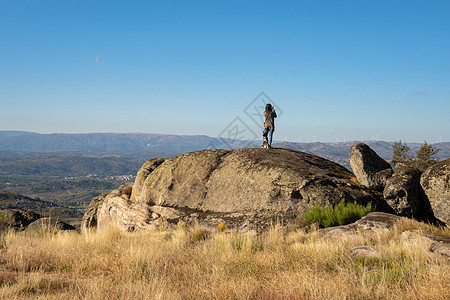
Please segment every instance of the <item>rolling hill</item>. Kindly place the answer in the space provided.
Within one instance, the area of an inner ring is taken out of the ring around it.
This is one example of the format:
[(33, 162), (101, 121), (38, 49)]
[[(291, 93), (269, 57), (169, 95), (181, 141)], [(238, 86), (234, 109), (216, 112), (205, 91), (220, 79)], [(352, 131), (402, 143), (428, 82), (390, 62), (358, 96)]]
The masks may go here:
[[(209, 137), (204, 135), (179, 135), (132, 133), (105, 133), (71, 134), (56, 133), (52, 134), (41, 134), (29, 132), (11, 131), (0, 131), (0, 151), (31, 152), (82, 152), (105, 153), (125, 153), (129, 156), (140, 157), (170, 157), (188, 152), (210, 148), (226, 149), (248, 147), (256, 147), (260, 145), (260, 141), (252, 142)], [(274, 142), (274, 146), (295, 149), (319, 155), (338, 161), (348, 160), (348, 151), (354, 142), (338, 143), (305, 143), (283, 142)], [(366, 141), (366, 143), (382, 157), (388, 161), (392, 156), (392, 142), (378, 141)], [(450, 142), (434, 144), (440, 151), (436, 157), (442, 159), (450, 157)], [(413, 154), (420, 147), (420, 143), (410, 143), (409, 145)], [(3, 152), (4, 157), (8, 152)]]
[(49, 202), (6, 191), (0, 191), (0, 209), (18, 209), (29, 210), (37, 213), (43, 216), (59, 218), (63, 220), (68, 221), (75, 219), (79, 219), (83, 216), (83, 212), (79, 210), (59, 205)]

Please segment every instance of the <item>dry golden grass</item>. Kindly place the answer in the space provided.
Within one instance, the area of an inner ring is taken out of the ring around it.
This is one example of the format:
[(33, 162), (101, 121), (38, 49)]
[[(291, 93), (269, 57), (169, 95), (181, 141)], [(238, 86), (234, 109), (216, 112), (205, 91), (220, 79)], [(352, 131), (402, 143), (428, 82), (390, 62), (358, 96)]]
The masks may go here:
[[(438, 228), (411, 221), (402, 221), (394, 229), (381, 231), (371, 236), (358, 235), (352, 238), (332, 239), (320, 238), (317, 232), (291, 231), (281, 227), (273, 228), (263, 236), (257, 237), (228, 232), (208, 232), (199, 227), (187, 228), (181, 224), (177, 230), (156, 231), (137, 233), (123, 233), (113, 229), (101, 234), (94, 233), (83, 235), (67, 232), (32, 235), (24, 233), (4, 233), (0, 243), (0, 299), (271, 299), (450, 299), (450, 264), (448, 259), (429, 252), (427, 245), (404, 243), (398, 238), (402, 231), (409, 229), (424, 229), (450, 235), (449, 228)], [(348, 250), (359, 245), (371, 245), (376, 247), (380, 254), (380, 258), (362, 260), (351, 257)]]

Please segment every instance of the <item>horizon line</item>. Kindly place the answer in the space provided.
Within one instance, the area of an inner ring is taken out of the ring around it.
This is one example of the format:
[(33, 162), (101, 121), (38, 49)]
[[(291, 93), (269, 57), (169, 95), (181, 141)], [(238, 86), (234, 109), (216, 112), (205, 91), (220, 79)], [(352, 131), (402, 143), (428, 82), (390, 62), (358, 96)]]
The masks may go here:
[[(101, 134), (142, 135), (148, 135), (171, 136), (191, 136), (189, 137), (199, 136), (217, 139), (226, 140), (234, 140), (232, 139), (219, 137), (215, 137), (204, 134), (183, 134), (161, 133), (137, 132), (59, 132), (45, 133), (33, 131), (21, 130), (0, 130), (0, 132), (14, 132), (26, 134), (51, 135), (82, 135)], [(275, 140), (272, 142), (281, 144), (284, 143), (307, 144), (313, 144), (317, 143), (328, 144), (342, 144), (364, 142), (381, 142), (392, 143), (396, 141), (394, 141), (367, 139), (369, 140), (362, 140), (328, 141), (307, 141), (303, 142), (284, 140)], [(421, 142), (414, 141), (412, 142), (401, 140), (399, 140), (408, 144), (422, 144), (427, 141)], [(256, 142), (260, 140), (256, 140), (234, 139), (237, 141), (243, 141)], [(440, 142), (428, 143), (431, 144), (437, 144), (446, 143), (450, 142), (450, 141), (438, 141)]]

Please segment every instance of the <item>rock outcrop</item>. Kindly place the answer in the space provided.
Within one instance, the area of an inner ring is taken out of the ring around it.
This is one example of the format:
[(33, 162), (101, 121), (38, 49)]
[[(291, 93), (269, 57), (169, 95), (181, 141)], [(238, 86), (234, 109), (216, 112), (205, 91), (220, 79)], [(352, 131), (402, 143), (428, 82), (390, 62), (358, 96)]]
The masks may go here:
[(27, 226), (26, 231), (60, 231), (73, 230), (77, 229), (73, 226), (66, 223), (59, 219), (58, 219), (46, 217), (38, 219), (37, 220), (31, 223)]
[(339, 226), (325, 228), (319, 230), (319, 235), (321, 236), (333, 238), (340, 238), (341, 236), (345, 236), (350, 237), (357, 232), (373, 233), (379, 230), (388, 229), (392, 228), (402, 217), (388, 213), (382, 212), (372, 212), (351, 224)]
[(450, 243), (434, 242), (430, 245), (429, 249), (431, 252), (436, 253), (448, 258), (450, 261)]
[(63, 230), (74, 230), (76, 228), (64, 222), (59, 219), (44, 217), (32, 211), (28, 211), (20, 209), (5, 209), (0, 211), (0, 230), (6, 230), (11, 229), (17, 231), (21, 231), (25, 230), (30, 231), (38, 230), (47, 229), (54, 231)]
[(342, 198), (364, 204), (370, 201), (379, 209), (389, 211), (389, 207), (382, 198), (381, 194), (353, 183), (354, 175), (342, 166), (317, 156), (289, 149), (270, 149), (251, 148), (234, 150), (206, 150), (193, 152), (168, 159), (153, 159), (144, 164), (137, 176), (135, 184), (123, 186), (107, 195), (96, 198), (91, 204), (82, 224), (83, 231), (97, 226), (100, 230), (115, 225), (125, 231), (156, 228), (161, 225), (175, 224), (179, 221), (190, 222), (195, 220), (206, 226), (215, 226), (223, 222), (229, 228), (235, 228), (242, 231), (258, 229), (269, 226), (273, 221), (291, 220), (302, 215), (306, 209), (316, 205), (324, 206), (336, 204)]
[(143, 165), (138, 172), (136, 176), (135, 182), (133, 186), (132, 191), (131, 198), (135, 199), (141, 194), (142, 190), (144, 187), (145, 181), (150, 174), (151, 173), (160, 165), (167, 159), (163, 158), (155, 158), (149, 160), (143, 164)]
[(421, 243), (426, 245), (430, 252), (436, 253), (441, 255), (450, 259), (450, 238), (449, 236), (433, 232), (427, 231), (412, 230), (408, 230), (403, 232), (400, 236), (400, 238), (403, 242), (415, 244)]
[(352, 145), (349, 154), (349, 159), (351, 167), (358, 181), (363, 185), (370, 188), (382, 190), (384, 188), (386, 181), (393, 173), (391, 166), (374, 151), (369, 146), (364, 143), (356, 143)]
[(90, 228), (96, 228), (98, 222), (97, 217), (98, 213), (98, 209), (108, 195), (110, 193), (105, 193), (93, 198), (90, 203), (83, 216), (81, 226), (81, 232), (86, 233), (86, 231)]
[(31, 223), (37, 220), (41, 217), (40, 215), (31, 211), (27, 211), (20, 209), (5, 209), (0, 211), (0, 230), (5, 230), (9, 229), (18, 230), (23, 230)]
[(380, 255), (378, 251), (373, 247), (369, 246), (359, 246), (352, 248), (350, 251), (350, 255), (355, 258), (378, 258)]
[(394, 173), (391, 177), (387, 179), (383, 194), (384, 198), (387, 202), (396, 212), (398, 214), (402, 216), (413, 217), (419, 219), (433, 219), (433, 213), (422, 189), (420, 183), (421, 172), (418, 170), (408, 166), (402, 163), (398, 163), (394, 169)]
[(429, 200), (431, 206), (436, 217), (447, 224), (450, 224), (450, 159), (446, 159), (435, 164), (427, 169), (421, 176), (420, 181), (422, 187)]
[[(380, 232), (386, 232), (386, 229), (391, 229), (405, 217), (390, 214), (381, 212), (373, 212), (368, 214), (359, 220), (351, 224), (321, 229), (318, 232), (319, 237), (334, 240), (339, 240), (343, 239), (352, 240), (356, 243), (361, 242), (361, 236), (369, 237)], [(399, 237), (402, 242), (408, 244), (417, 244), (424, 248), (431, 253), (436, 254), (446, 259), (450, 259), (450, 237), (444, 234), (423, 230), (414, 229), (401, 232)], [(379, 253), (374, 247), (368, 246), (358, 246), (350, 249), (350, 255), (355, 258), (379, 258)], [(400, 231), (402, 226), (398, 227)]]

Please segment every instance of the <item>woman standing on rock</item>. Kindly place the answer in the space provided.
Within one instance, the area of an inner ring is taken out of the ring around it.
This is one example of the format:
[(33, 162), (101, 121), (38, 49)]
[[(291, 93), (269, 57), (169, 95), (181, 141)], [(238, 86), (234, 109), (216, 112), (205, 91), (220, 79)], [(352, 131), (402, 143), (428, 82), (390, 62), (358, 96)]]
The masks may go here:
[(275, 127), (274, 120), (277, 116), (275, 109), (270, 103), (268, 103), (265, 108), (264, 114), (265, 120), (263, 134), (263, 143), (262, 147), (267, 149), (271, 148), (272, 138), (273, 138), (273, 134)]

